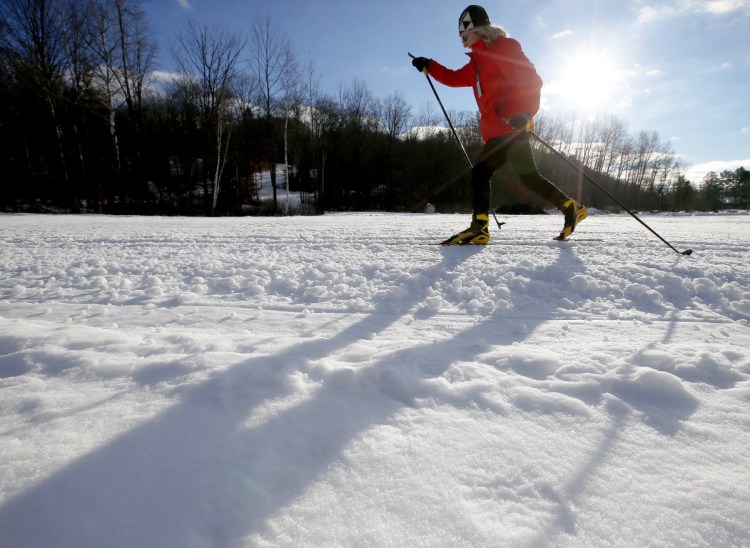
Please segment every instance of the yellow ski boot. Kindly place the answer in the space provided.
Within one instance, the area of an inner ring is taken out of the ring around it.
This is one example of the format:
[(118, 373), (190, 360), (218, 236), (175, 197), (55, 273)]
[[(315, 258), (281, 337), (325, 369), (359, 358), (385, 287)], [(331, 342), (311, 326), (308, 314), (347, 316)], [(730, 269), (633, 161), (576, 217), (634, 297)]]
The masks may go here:
[(563, 203), (562, 208), (565, 220), (564, 227), (558, 236), (553, 239), (560, 241), (567, 239), (572, 233), (577, 225), (588, 216), (588, 212), (586, 208), (580, 205), (573, 199), (568, 199)]
[(488, 230), (489, 220), (487, 214), (474, 214), (469, 228), (450, 237), (441, 244), (446, 245), (464, 245), (468, 244), (481, 245), (485, 245), (489, 243), (490, 239), (489, 228)]

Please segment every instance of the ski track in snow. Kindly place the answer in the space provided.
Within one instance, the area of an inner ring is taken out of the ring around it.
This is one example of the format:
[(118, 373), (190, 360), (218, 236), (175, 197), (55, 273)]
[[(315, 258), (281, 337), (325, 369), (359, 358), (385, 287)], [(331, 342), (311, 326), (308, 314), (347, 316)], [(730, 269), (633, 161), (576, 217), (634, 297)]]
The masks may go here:
[(560, 216), (510, 217), (488, 247), (428, 246), (463, 227), (469, 216), (365, 213), (312, 217), (223, 219), (0, 215), (0, 547), (267, 546), (709, 546), (750, 544), (750, 414), (750, 262), (750, 215), (642, 216), (677, 249), (694, 248), (692, 257), (676, 254), (628, 216), (596, 214), (583, 222), (570, 242), (551, 242), (561, 223)]

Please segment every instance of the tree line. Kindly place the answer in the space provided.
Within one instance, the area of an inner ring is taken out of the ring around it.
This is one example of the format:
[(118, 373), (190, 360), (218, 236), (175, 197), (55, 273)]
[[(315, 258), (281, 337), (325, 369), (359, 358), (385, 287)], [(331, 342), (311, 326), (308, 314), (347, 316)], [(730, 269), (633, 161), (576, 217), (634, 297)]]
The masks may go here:
[[(422, 211), (428, 202), (441, 211), (465, 211), (470, 205), (469, 169), (435, 105), (429, 102), (417, 113), (398, 91), (383, 99), (374, 96), (364, 82), (356, 80), (332, 93), (322, 92), (316, 65), (296, 58), (291, 43), (270, 18), (258, 18), (246, 35), (194, 22), (172, 40), (170, 54), (177, 72), (164, 76), (154, 71), (156, 45), (139, 0), (1, 0), (0, 15), (0, 207), (7, 211), (56, 211), (158, 214), (290, 214), (287, 202), (281, 209), (277, 193), (282, 187), (302, 194), (300, 213), (351, 210)], [(578, 164), (631, 209), (689, 210), (747, 206), (750, 193), (747, 171), (711, 173), (698, 185), (684, 179), (684, 169), (668, 142), (662, 142), (654, 131), (634, 134), (617, 118), (582, 119), (571, 112), (555, 116), (537, 115), (537, 132)], [(536, 152), (541, 171), (567, 192), (593, 207), (616, 208), (603, 194), (585, 183), (571, 167), (539, 147)], [(499, 171), (493, 184), (493, 208), (548, 207), (527, 195), (511, 174)], [(469, 154), (475, 156), (481, 147), (476, 112), (449, 113)], [(259, 200), (258, 173), (270, 172), (272, 200)], [(281, 181), (276, 179), (278, 164), (287, 166)]]

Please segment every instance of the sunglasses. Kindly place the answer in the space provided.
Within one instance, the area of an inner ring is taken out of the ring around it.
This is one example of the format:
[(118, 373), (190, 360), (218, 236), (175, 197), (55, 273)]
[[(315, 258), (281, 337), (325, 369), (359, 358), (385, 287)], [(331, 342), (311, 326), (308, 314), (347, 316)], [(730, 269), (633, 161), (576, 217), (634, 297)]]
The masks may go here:
[(466, 42), (468, 39), (468, 35), (473, 31), (467, 30), (469, 31), (460, 31), (459, 33), (460, 39), (463, 41), (461, 42)]

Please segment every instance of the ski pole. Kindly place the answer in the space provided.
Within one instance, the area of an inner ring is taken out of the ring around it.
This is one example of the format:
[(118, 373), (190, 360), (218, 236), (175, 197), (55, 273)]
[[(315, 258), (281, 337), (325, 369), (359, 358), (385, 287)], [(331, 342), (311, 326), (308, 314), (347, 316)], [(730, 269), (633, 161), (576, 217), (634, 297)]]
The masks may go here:
[(580, 174), (612, 200), (670, 248), (677, 253), (688, 256), (692, 254), (693, 250), (691, 249), (680, 251), (673, 246), (621, 202), (592, 178), (585, 173), (583, 169), (571, 161), (548, 143), (532, 130), (527, 131), (542, 144), (560, 158), (577, 170)]
[[(473, 164), (453, 125), (433, 83), (426, 68), (422, 70), (433, 92), (456, 141), (461, 149), (470, 168), (473, 169)], [(492, 207), (489, 208), (499, 229), (501, 229), (503, 223), (500, 223)], [(413, 59), (417, 58), (413, 54), (409, 53), (407, 54)]]

